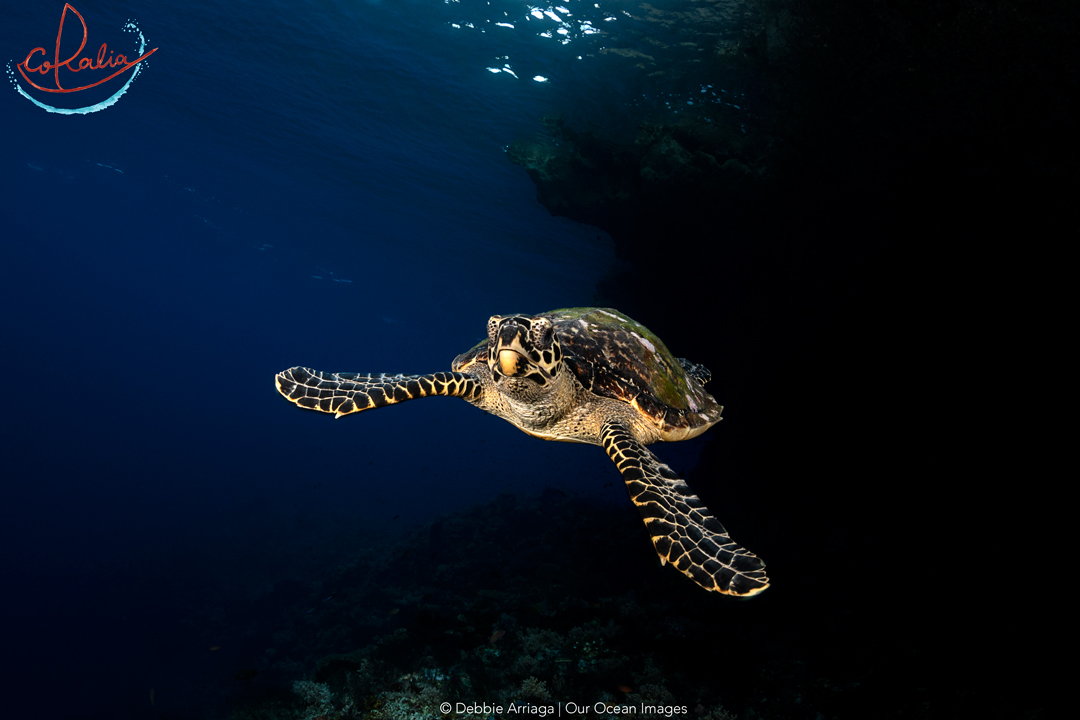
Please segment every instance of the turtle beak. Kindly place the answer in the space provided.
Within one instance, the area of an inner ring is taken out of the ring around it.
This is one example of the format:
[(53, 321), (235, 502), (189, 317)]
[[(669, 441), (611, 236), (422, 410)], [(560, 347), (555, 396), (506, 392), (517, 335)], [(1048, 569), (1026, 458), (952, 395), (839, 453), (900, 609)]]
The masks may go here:
[(518, 323), (511, 321), (504, 321), (498, 331), (496, 359), (501, 373), (507, 377), (513, 377), (527, 373), (529, 363), (527, 358), (522, 355), (521, 339), (525, 331)]
[(514, 350), (504, 348), (497, 353), (497, 364), (502, 375), (509, 378), (526, 376), (535, 373), (539, 375), (546, 380), (550, 381), (554, 377), (544, 368), (532, 363), (522, 354)]
[(498, 361), (500, 369), (503, 375), (508, 377), (512, 377), (516, 375), (521, 361), (524, 360), (518, 352), (508, 349), (502, 349), (498, 355)]

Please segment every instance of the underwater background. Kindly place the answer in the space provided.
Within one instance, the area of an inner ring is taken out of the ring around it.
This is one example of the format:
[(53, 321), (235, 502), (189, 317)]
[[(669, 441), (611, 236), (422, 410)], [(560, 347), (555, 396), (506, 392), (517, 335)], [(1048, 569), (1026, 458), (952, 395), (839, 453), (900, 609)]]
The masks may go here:
[[(1042, 457), (1016, 425), (1003, 431), (1005, 408), (1039, 401), (1026, 366), (1044, 342), (1028, 308), (1059, 306), (1043, 278), (1076, 233), (1077, 9), (1002, 2), (676, 0), (534, 4), (497, 0), (312, 0), (224, 3), (97, 0), (76, 5), (88, 25), (87, 51), (154, 49), (123, 96), (107, 104), (124, 79), (61, 97), (32, 90), (16, 67), (37, 45), (52, 53), (63, 3), (5, 3), (0, 39), (8, 80), (0, 94), (0, 428), (1, 715), (38, 718), (435, 717), (440, 702), (582, 704), (660, 705), (702, 718), (1045, 717), (1056, 675), (1042, 651), (1054, 615), (1038, 603), (1054, 572), (1042, 553)], [(435, 399), (339, 420), (294, 409), (274, 391), (273, 374), (292, 365), (351, 372), (434, 373), (482, 338), (489, 315), (593, 305), (615, 307), (650, 327), (676, 355), (707, 365), (725, 420), (701, 438), (652, 448), (687, 479), (736, 540), (766, 560), (773, 587), (750, 602), (709, 595), (658, 561), (614, 466), (595, 446), (541, 442), (456, 400)], [(82, 32), (69, 11), (63, 46), (74, 52)]]

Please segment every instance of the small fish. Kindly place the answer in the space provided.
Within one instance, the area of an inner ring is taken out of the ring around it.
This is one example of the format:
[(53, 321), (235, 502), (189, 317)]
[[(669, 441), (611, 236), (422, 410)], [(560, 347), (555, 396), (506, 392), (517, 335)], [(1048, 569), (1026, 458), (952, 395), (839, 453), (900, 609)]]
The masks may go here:
[(150, 693), (150, 701), (152, 706), (154, 706), (155, 702), (155, 690), (151, 688)]
[(233, 679), (236, 680), (250, 680), (259, 674), (259, 671), (253, 668), (244, 668), (237, 672)]
[(398, 614), (401, 610), (398, 608), (394, 608), (389, 611), (389, 615), (393, 616), (394, 615)]
[(572, 660), (564, 658), (558, 658), (553, 662), (558, 663), (567, 663), (572, 662)]
[(499, 630), (494, 632), (491, 636), (488, 643), (493, 645), (501, 638), (505, 635), (505, 630)]
[(210, 646), (209, 649), (212, 652), (221, 649), (221, 646), (216, 645), (214, 646)]
[(617, 688), (622, 692), (626, 694), (632, 692), (632, 688), (628, 686), (624, 685), (618, 685)]

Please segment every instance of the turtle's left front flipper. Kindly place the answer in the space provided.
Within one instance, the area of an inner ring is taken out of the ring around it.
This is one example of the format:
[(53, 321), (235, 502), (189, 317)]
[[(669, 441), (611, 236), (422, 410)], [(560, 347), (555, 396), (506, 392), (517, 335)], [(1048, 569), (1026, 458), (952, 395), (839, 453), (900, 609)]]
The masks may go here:
[(769, 587), (764, 561), (732, 541), (725, 529), (687, 485), (671, 468), (663, 464), (619, 422), (608, 422), (602, 429), (601, 442), (610, 458), (614, 461), (622, 474), (632, 500), (639, 509), (661, 561), (670, 563), (705, 589), (735, 596), (750, 597)]
[(300, 407), (333, 414), (337, 417), (352, 413), (434, 395), (452, 396), (473, 400), (482, 394), (482, 388), (473, 376), (458, 372), (441, 372), (425, 375), (330, 373), (299, 367), (294, 367), (277, 374), (275, 380), (278, 391), (285, 397)]

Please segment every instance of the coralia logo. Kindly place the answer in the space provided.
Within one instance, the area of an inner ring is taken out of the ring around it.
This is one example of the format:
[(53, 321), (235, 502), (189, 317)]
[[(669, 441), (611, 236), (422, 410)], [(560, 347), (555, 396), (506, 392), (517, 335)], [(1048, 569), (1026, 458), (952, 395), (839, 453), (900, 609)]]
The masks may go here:
[[(139, 42), (135, 60), (129, 60), (125, 54), (117, 54), (107, 48), (107, 43), (102, 43), (95, 57), (80, 56), (88, 42), (88, 30), (85, 18), (70, 4), (66, 3), (63, 8), (53, 56), (50, 61), (45, 47), (37, 47), (31, 50), (23, 61), (16, 66), (19, 73), (29, 86), (41, 92), (61, 95), (81, 92), (100, 86), (134, 68), (130, 76), (117, 91), (105, 99), (83, 107), (71, 108), (56, 107), (34, 98), (19, 84), (9, 61), (8, 74), (16, 90), (36, 105), (50, 112), (62, 114), (86, 114), (104, 109), (114, 104), (125, 92), (138, 75), (143, 61), (158, 49), (147, 51), (145, 38), (134, 21), (129, 20), (122, 27), (123, 31), (137, 33)], [(69, 10), (77, 17), (82, 26), (82, 39), (76, 51), (68, 57), (61, 59), (61, 44), (65, 22)], [(44, 87), (50, 75), (55, 87)], [(110, 73), (102, 77), (100, 72), (95, 73), (90, 71), (105, 71)], [(76, 79), (72, 74), (83, 73), (87, 74)], [(75, 83), (78, 87), (64, 87)]]

